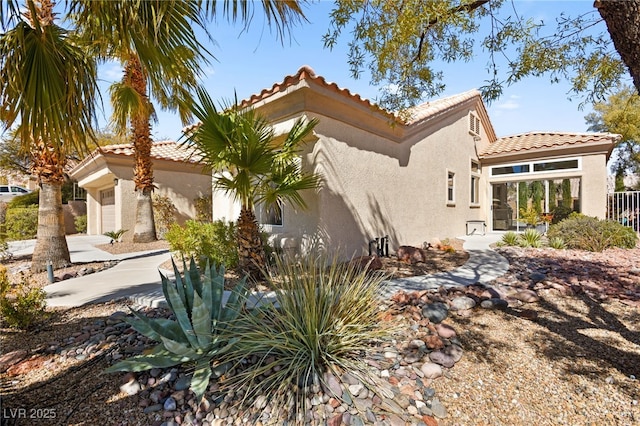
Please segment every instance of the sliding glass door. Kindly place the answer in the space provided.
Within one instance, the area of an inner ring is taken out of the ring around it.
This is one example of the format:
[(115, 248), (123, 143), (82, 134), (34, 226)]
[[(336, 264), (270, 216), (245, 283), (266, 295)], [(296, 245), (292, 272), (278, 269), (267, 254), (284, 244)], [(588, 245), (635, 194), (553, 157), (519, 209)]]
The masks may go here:
[(526, 228), (551, 222), (556, 223), (565, 218), (573, 211), (580, 212), (581, 208), (581, 201), (580, 192), (581, 182), (580, 178), (566, 178), (562, 179), (527, 180), (492, 184), (492, 230), (520, 231)]

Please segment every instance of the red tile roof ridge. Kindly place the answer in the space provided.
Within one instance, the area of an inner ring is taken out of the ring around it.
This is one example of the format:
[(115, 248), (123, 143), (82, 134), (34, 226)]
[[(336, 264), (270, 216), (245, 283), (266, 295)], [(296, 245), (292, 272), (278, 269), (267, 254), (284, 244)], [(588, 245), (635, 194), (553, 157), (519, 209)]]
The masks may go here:
[(289, 87), (294, 85), (303, 80), (314, 81), (320, 85), (334, 90), (343, 95), (353, 99), (370, 108), (374, 108), (388, 115), (394, 115), (389, 112), (372, 101), (356, 93), (350, 91), (349, 89), (340, 87), (337, 83), (327, 81), (325, 77), (317, 74), (311, 66), (307, 65), (302, 65), (295, 74), (285, 76), (281, 82), (274, 83), (271, 87), (263, 89), (258, 93), (251, 96), (239, 102), (240, 107), (248, 107), (276, 93), (284, 90)]
[(409, 109), (409, 119), (407, 124), (412, 124), (435, 115), (446, 111), (456, 106), (465, 101), (478, 97), (481, 99), (481, 92), (475, 88), (467, 91), (449, 96), (428, 101)]

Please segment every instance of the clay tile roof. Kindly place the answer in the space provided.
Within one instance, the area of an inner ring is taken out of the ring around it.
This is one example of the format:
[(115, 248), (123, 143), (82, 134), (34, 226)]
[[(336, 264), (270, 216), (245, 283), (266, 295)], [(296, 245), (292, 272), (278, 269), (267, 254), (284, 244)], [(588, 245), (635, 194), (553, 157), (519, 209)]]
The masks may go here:
[[(194, 164), (198, 164), (200, 161), (200, 157), (193, 154), (193, 151), (178, 144), (174, 141), (160, 141), (152, 144), (151, 153), (151, 159), (181, 162), (185, 162)], [(109, 145), (98, 148), (98, 152), (102, 153), (103, 155), (107, 154), (129, 156), (134, 156), (133, 144), (116, 144), (114, 145)]]
[(410, 117), (408, 123), (409, 124), (415, 123), (427, 118), (437, 115), (450, 109), (466, 101), (477, 97), (481, 97), (481, 94), (476, 88), (462, 93), (447, 97), (423, 103), (410, 109)]
[(313, 69), (309, 65), (304, 65), (293, 75), (289, 75), (284, 78), (282, 82), (277, 82), (273, 84), (271, 88), (265, 89), (259, 93), (255, 94), (240, 102), (240, 107), (245, 107), (250, 106), (276, 93), (284, 91), (288, 88), (297, 84), (304, 80), (310, 82), (312, 82), (356, 101), (367, 107), (376, 109), (385, 114), (390, 115), (390, 113), (369, 100), (358, 95), (345, 88), (341, 88), (335, 83), (327, 81), (324, 77), (317, 75)]
[(608, 144), (612, 146), (621, 136), (609, 133), (581, 133), (559, 132), (529, 132), (500, 138), (490, 144), (480, 155), (481, 158), (518, 153), (534, 150), (575, 147), (591, 145)]

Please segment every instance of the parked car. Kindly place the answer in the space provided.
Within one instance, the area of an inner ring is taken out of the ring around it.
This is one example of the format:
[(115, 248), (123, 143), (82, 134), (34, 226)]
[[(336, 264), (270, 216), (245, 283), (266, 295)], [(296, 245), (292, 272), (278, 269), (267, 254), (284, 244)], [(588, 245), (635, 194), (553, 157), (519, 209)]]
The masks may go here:
[(17, 196), (26, 194), (31, 192), (31, 191), (20, 186), (14, 185), (0, 185), (0, 201), (7, 202), (11, 200)]

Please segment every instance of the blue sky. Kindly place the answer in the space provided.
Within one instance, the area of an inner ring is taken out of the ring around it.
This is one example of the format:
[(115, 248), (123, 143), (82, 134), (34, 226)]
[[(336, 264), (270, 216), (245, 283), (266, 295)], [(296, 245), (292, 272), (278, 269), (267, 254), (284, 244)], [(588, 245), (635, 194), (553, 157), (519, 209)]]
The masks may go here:
[[(340, 39), (333, 51), (323, 48), (322, 36), (330, 26), (329, 13), (334, 2), (321, 1), (308, 6), (305, 12), (310, 22), (299, 25), (292, 30), (293, 40), (282, 45), (258, 15), (253, 21), (248, 31), (242, 31), (241, 25), (217, 24), (210, 25), (210, 31), (217, 44), (209, 49), (216, 58), (207, 69), (203, 84), (215, 100), (231, 100), (236, 91), (239, 99), (244, 99), (283, 80), (286, 75), (295, 74), (302, 65), (309, 65), (320, 75), (344, 88), (372, 100), (379, 96), (379, 89), (370, 85), (367, 74), (357, 81), (351, 77), (347, 60), (348, 33)], [(505, 89), (501, 98), (488, 105), (489, 114), (497, 134), (501, 136), (537, 130), (582, 132), (588, 130), (583, 117), (591, 111), (589, 106), (579, 111), (580, 98), (568, 99), (569, 84), (565, 83), (551, 84), (548, 77), (528, 78)], [(441, 96), (448, 96), (482, 86), (487, 77), (486, 65), (488, 57), (479, 50), (476, 59), (468, 63), (457, 63), (444, 65), (446, 90)], [(572, 16), (595, 10), (592, 0), (555, 2), (538, 0), (524, 1), (515, 2), (519, 14), (553, 23), (562, 10)], [(159, 111), (158, 116), (159, 120), (152, 130), (155, 140), (178, 139), (181, 135), (182, 124), (175, 114)], [(121, 78), (121, 70), (118, 64), (108, 64), (101, 67), (100, 75), (103, 87)]]

